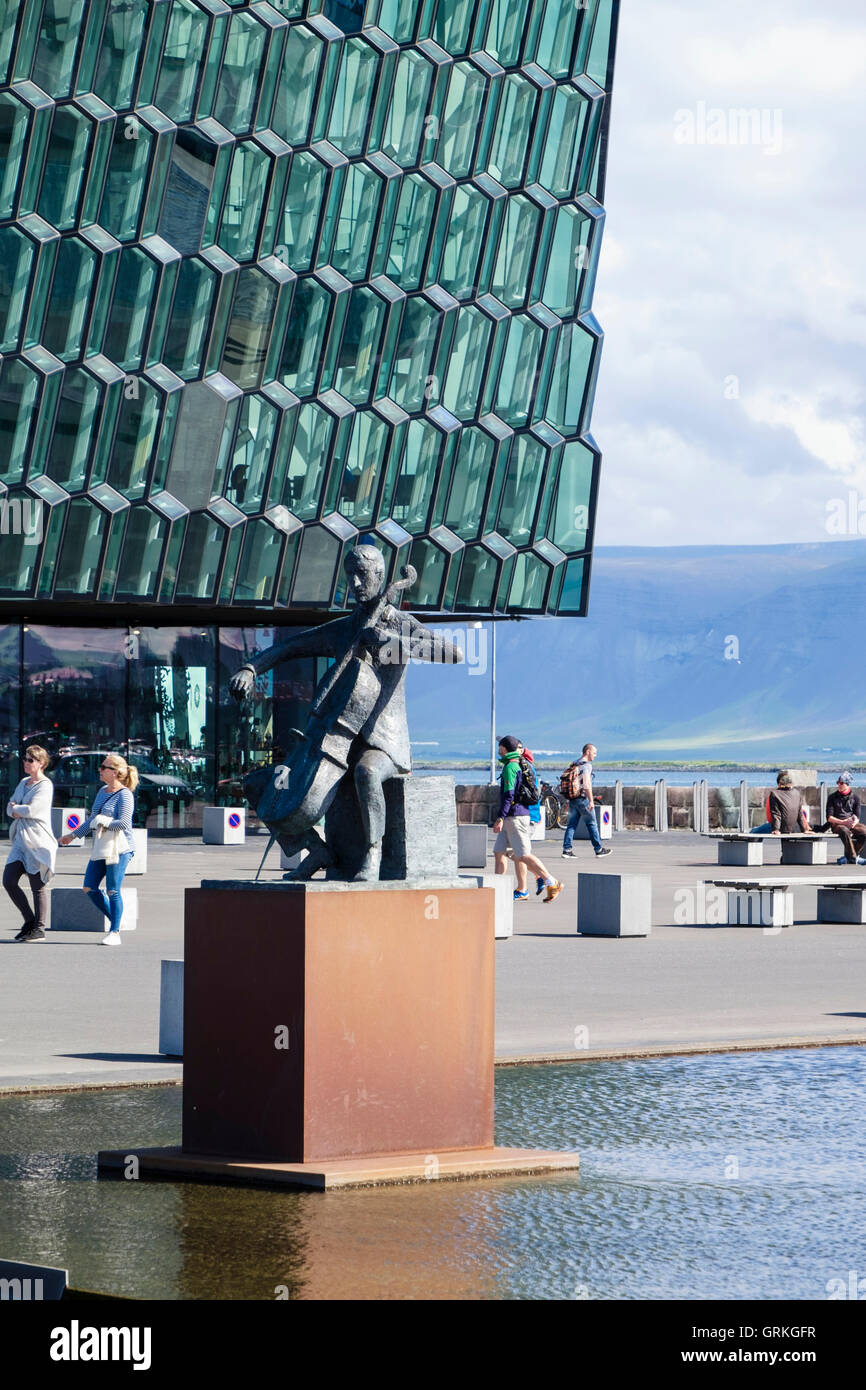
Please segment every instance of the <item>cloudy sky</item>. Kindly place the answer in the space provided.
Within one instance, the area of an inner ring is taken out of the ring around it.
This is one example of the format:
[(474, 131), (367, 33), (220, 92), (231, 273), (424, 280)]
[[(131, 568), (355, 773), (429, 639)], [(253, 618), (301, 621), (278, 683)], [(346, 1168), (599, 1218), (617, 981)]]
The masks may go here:
[[(592, 427), (605, 456), (596, 544), (754, 544), (828, 540), (840, 532), (838, 499), (863, 501), (862, 534), (866, 534), (866, 24), (864, 0), (656, 0), (622, 0), (606, 200), (608, 215), (594, 309), (607, 335)], [(737, 111), (761, 113), (743, 129)]]

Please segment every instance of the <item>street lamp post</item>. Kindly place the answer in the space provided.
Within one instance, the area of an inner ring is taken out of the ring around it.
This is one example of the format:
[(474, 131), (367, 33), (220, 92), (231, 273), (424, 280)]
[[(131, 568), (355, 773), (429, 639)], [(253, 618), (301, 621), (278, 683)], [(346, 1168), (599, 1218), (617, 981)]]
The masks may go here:
[(491, 620), (491, 699), (490, 760), (490, 779), (491, 785), (497, 781), (497, 753), (496, 730), (496, 630), (495, 621)]

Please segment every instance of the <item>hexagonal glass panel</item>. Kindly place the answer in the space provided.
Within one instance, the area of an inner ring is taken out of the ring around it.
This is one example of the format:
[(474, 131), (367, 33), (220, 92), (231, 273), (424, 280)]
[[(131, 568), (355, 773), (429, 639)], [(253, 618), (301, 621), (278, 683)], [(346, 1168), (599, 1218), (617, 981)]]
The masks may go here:
[(470, 610), (490, 610), (493, 605), (498, 575), (499, 562), (495, 556), (479, 544), (466, 547), (464, 552), (457, 591), (456, 603), (457, 609)]
[(47, 151), (37, 209), (40, 216), (60, 230), (71, 228), (76, 220), (86, 167), (87, 154), (92, 134), (92, 124), (83, 113), (70, 105), (55, 110)]
[(262, 518), (247, 523), (234, 592), (234, 602), (271, 602), (277, 576), (284, 538), (282, 534)]
[(175, 596), (176, 602), (185, 599), (213, 599), (227, 532), (219, 522), (205, 513), (199, 512), (189, 516), (179, 567)]
[(158, 274), (156, 263), (138, 246), (124, 248), (120, 254), (118, 270), (102, 352), (125, 371), (140, 366)]
[(334, 417), (317, 403), (309, 402), (300, 407), (282, 503), (301, 520), (312, 520), (318, 511), (334, 429)]
[(337, 221), (333, 245), (329, 259), (331, 264), (350, 280), (362, 280), (367, 273), (374, 240), (382, 189), (382, 178), (366, 163), (355, 163), (347, 171)]
[(540, 326), (522, 315), (516, 315), (509, 322), (505, 351), (497, 378), (494, 412), (514, 428), (529, 422), (544, 335)]
[(324, 47), (323, 40), (304, 25), (291, 26), (287, 39), (276, 97), (270, 124), (272, 129), (291, 145), (305, 144), (309, 136), (310, 124), (317, 91), (317, 75)]
[(589, 100), (574, 88), (566, 85), (558, 87), (553, 97), (550, 116), (544, 140), (544, 147), (537, 181), (559, 199), (571, 196), (577, 171), (577, 165), (590, 105)]
[(239, 262), (254, 258), (256, 242), (262, 218), (271, 160), (264, 150), (251, 141), (238, 142), (234, 150), (223, 211), (217, 239), (221, 248)]
[(51, 97), (58, 98), (69, 96), (72, 91), (79, 42), (81, 37), (85, 12), (85, 0), (43, 0), (41, 18), (34, 59), (30, 75), (32, 81)]
[(27, 140), (29, 121), (27, 109), (10, 92), (0, 94), (0, 220), (11, 217), (15, 207), (17, 187)]
[(9, 487), (23, 479), (27, 447), (39, 397), (39, 377), (22, 359), (8, 358), (0, 362), (0, 480)]
[(34, 256), (34, 245), (17, 227), (7, 226), (0, 229), (0, 352), (14, 352), (17, 348)]
[(294, 156), (288, 182), (282, 228), (278, 236), (285, 249), (285, 262), (298, 272), (310, 268), (325, 193), (328, 181), (328, 169), (309, 152), (305, 151)]
[(436, 483), (443, 438), (441, 433), (425, 419), (413, 419), (408, 426), (405, 445), (400, 467), (383, 500), (383, 515), (386, 508), (396, 522), (412, 535), (417, 535), (426, 529)]
[(492, 147), (487, 166), (490, 173), (507, 188), (515, 187), (521, 183), (538, 95), (537, 89), (524, 77), (511, 72), (503, 82)]
[(368, 6), (368, 23), (374, 23), (388, 35), (399, 42), (409, 42), (413, 36), (417, 19), (417, 7), (406, 3), (406, 0), (371, 0)]
[(530, 543), (535, 513), (547, 464), (547, 452), (541, 443), (528, 434), (521, 434), (515, 437), (509, 458), (496, 529), (516, 547)]
[(596, 342), (592, 335), (578, 323), (564, 325), (560, 332), (544, 418), (564, 435), (573, 435), (581, 431), (584, 416), (589, 404), (589, 380)]
[(531, 552), (522, 552), (517, 555), (513, 569), (508, 596), (508, 608), (531, 612), (541, 612), (543, 608), (550, 569), (540, 558)]
[[(135, 238), (145, 200), (146, 184), (154, 135), (139, 121), (130, 116), (131, 125), (120, 122), (115, 133), (99, 215), (99, 223), (120, 241), (128, 241)], [(129, 135), (128, 131), (135, 131), (134, 137)]]
[(46, 471), (49, 477), (69, 491), (79, 490), (84, 487), (91, 443), (98, 421), (102, 391), (97, 381), (80, 367), (66, 370), (61, 391), (56, 422)]
[(473, 23), (480, 8), (479, 0), (437, 0), (435, 17), (432, 28), (432, 37), (447, 52), (454, 55), (459, 55), (467, 51), (470, 45)]
[(328, 604), (335, 581), (340, 557), (341, 545), (339, 539), (323, 526), (313, 526), (304, 529), (292, 592), (292, 601), (296, 604), (307, 604), (315, 606), (324, 606)]
[(580, 12), (585, 6), (572, 0), (547, 0), (544, 9), (543, 22), (536, 49), (534, 60), (541, 68), (554, 77), (566, 76), (571, 72), (573, 48), (578, 20), (583, 17)]
[(309, 395), (314, 391), (332, 299), (326, 288), (312, 277), (304, 277), (297, 282), (280, 365), (280, 381), (299, 396)]
[(127, 518), (115, 592), (115, 599), (154, 599), (159, 581), (162, 556), (169, 522), (146, 506), (131, 507)]
[(0, 506), (3, 510), (4, 527), (0, 552), (0, 591), (19, 598), (31, 592), (40, 556), (41, 544), (48, 517), (48, 510), (42, 502), (21, 490), (16, 489), (4, 495)]
[(455, 190), (438, 282), (457, 299), (469, 298), (478, 291), (478, 273), (490, 204), (484, 194), (471, 183), (461, 185)]
[(124, 393), (119, 407), (117, 430), (109, 466), (107, 482), (124, 496), (131, 500), (144, 497), (148, 473), (157, 440), (160, 419), (161, 393), (147, 381), (135, 380), (135, 393)]
[(514, 195), (507, 203), (491, 285), (491, 292), (509, 308), (521, 306), (526, 299), (532, 270), (540, 212), (537, 206), (523, 195)]
[(205, 13), (189, 0), (172, 0), (159, 74), (154, 97), (154, 104), (173, 121), (182, 122), (192, 118), (200, 69), (205, 57), (209, 22)]
[(425, 401), (439, 395), (438, 385), (430, 377), (430, 367), (442, 316), (427, 300), (419, 296), (412, 296), (406, 302), (396, 349), (389, 393), (398, 404), (408, 412), (420, 410)]
[(490, 14), (483, 48), (504, 67), (511, 67), (519, 61), (520, 53), (529, 4), (529, 0), (491, 0)]
[(110, 0), (106, 22), (102, 33), (92, 90), (105, 102), (116, 110), (122, 110), (132, 105), (137, 74), (149, 12), (154, 7), (146, 0)]
[(407, 176), (402, 182), (388, 256), (386, 274), (405, 290), (419, 288), (424, 264), (428, 253), (431, 230), (436, 206), (437, 194), (433, 185), (416, 172)]
[(390, 440), (388, 425), (377, 415), (369, 411), (359, 411), (354, 416), (352, 433), (342, 474), (338, 476), (338, 493), (336, 499), (336, 509), (356, 526), (360, 527), (373, 524), (376, 497), (383, 474)]
[(436, 154), (437, 162), (455, 178), (466, 177), (472, 172), (474, 153), (489, 81), (480, 70), (466, 61), (452, 65)]
[(86, 498), (78, 498), (69, 503), (60, 551), (57, 562), (54, 589), (55, 597), (95, 595), (100, 577), (100, 564), (108, 517), (106, 513)]
[(168, 367), (185, 381), (199, 375), (203, 364), (209, 320), (218, 278), (217, 273), (198, 258), (185, 258), (181, 264), (163, 350), (163, 360)]
[(555, 544), (566, 553), (585, 549), (590, 522), (590, 509), (595, 459), (592, 452), (582, 441), (572, 441), (564, 446), (552, 516), (548, 528), (548, 534)]
[(419, 52), (403, 51), (397, 64), (394, 83), (390, 96), (382, 144), (382, 151), (404, 168), (417, 163), (422, 140), (427, 133), (425, 123), (433, 76), (432, 67)]
[(76, 237), (62, 239), (58, 252), (53, 280), (41, 336), (42, 344), (62, 361), (70, 361), (81, 356), (98, 258), (96, 252)]
[(362, 154), (365, 148), (366, 132), (380, 64), (380, 60), (375, 50), (362, 39), (354, 37), (347, 40), (343, 47), (327, 132), (327, 139), (347, 156)]
[(262, 505), (280, 414), (276, 407), (259, 395), (246, 395), (242, 403), (225, 493), (228, 499), (246, 513), (255, 513)]
[(479, 407), (481, 388), (485, 372), (487, 354), (492, 326), (491, 321), (473, 306), (460, 309), (443, 394), (443, 405), (459, 419), (470, 419)]
[(580, 291), (590, 271), (590, 244), (593, 226), (593, 220), (574, 206), (564, 206), (557, 213), (542, 294), (543, 303), (561, 317), (570, 317), (580, 306)]
[(367, 399), (372, 388), (375, 372), (380, 360), (380, 344), (387, 311), (386, 302), (366, 286), (354, 288), (351, 293), (340, 349), (334, 386), (336, 390), (348, 400), (359, 404)]
[(251, 13), (235, 13), (231, 19), (215, 97), (213, 115), (226, 128), (236, 134), (241, 134), (251, 129), (260, 85), (262, 80), (267, 33), (264, 27)]

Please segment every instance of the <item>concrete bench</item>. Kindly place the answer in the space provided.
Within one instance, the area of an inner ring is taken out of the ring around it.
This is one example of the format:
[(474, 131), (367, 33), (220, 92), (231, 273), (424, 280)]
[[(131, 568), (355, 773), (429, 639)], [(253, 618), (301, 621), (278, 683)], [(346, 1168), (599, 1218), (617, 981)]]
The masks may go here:
[(578, 873), (577, 933), (584, 936), (629, 937), (647, 937), (651, 932), (652, 896), (652, 880), (649, 874), (608, 874)]
[(763, 851), (765, 842), (779, 842), (781, 850), (781, 864), (821, 865), (827, 864), (829, 837), (821, 834), (789, 833), (778, 835), (737, 832), (707, 832), (706, 837), (718, 841), (718, 861), (719, 865), (744, 866), (759, 866), (763, 864)]
[(732, 880), (705, 880), (706, 884), (728, 890), (728, 925), (737, 926), (785, 927), (793, 925), (793, 891), (795, 887), (814, 887), (818, 889), (817, 922), (866, 924), (866, 872), (858, 876), (784, 878), (773, 877)]
[[(108, 920), (81, 888), (66, 888), (54, 887), (50, 894), (50, 930), (89, 931), (103, 933), (108, 930)], [(120, 927), (121, 931), (136, 930), (138, 923), (138, 889), (124, 885), (121, 889), (123, 912)]]

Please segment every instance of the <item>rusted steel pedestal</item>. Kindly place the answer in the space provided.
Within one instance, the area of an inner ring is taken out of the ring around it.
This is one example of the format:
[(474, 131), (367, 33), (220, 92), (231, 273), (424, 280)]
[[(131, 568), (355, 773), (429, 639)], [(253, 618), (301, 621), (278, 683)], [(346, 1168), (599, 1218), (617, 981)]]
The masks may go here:
[(135, 1152), (140, 1172), (326, 1187), (577, 1168), (578, 1155), (493, 1147), (494, 893), (453, 880), (362, 884), (206, 882), (186, 894), (183, 1142), (180, 1150), (131, 1150), (99, 1154), (101, 1168), (124, 1167)]

